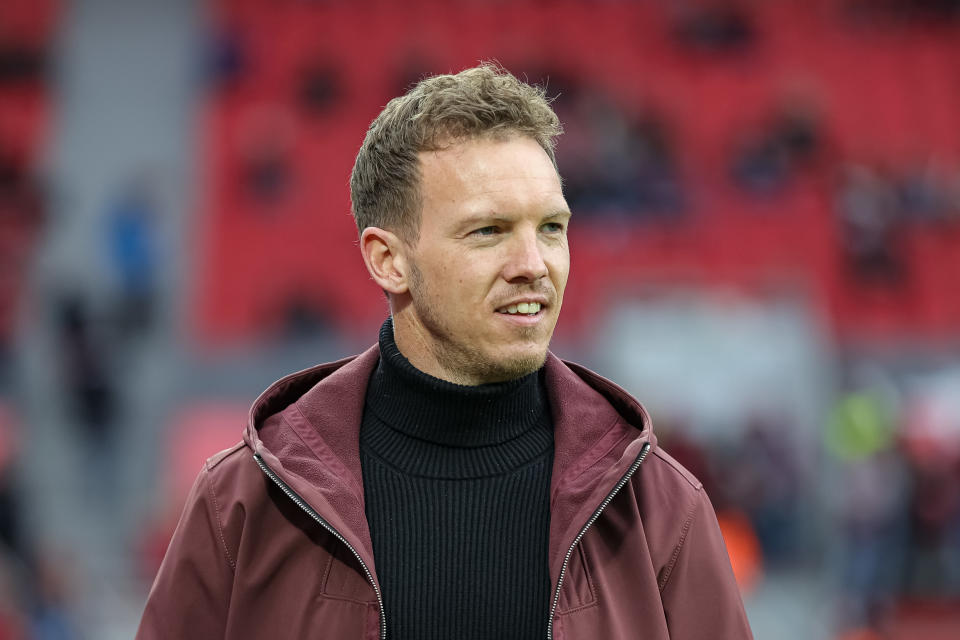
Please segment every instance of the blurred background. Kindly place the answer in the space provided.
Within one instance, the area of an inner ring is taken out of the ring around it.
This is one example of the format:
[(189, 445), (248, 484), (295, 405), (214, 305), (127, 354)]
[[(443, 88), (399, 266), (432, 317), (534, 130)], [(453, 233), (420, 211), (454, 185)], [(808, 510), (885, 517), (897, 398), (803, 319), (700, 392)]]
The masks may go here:
[(557, 155), (572, 210), (572, 274), (553, 350), (617, 380), (649, 407), (663, 445), (705, 482), (715, 504), (757, 638), (845, 640), (885, 638), (932, 640), (960, 637), (960, 3), (956, 0), (409, 0), (402, 2), (363, 0), (1, 0), (0, 5), (0, 639), (130, 639), (189, 486), (207, 456), (238, 441), (248, 405), (270, 382), (288, 372), (357, 352), (372, 343), (388, 308), (363, 268), (349, 211), (348, 176), (367, 125), (387, 101), (425, 74), (459, 70), (490, 58), (546, 89), (566, 127)]

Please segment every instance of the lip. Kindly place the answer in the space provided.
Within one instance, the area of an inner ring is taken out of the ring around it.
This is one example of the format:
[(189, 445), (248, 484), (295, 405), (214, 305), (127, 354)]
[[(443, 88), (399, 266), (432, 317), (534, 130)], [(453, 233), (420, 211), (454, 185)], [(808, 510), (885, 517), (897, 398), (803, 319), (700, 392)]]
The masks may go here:
[(517, 305), (524, 302), (531, 303), (539, 303), (541, 307), (541, 311), (549, 306), (548, 298), (545, 296), (535, 295), (537, 296), (529, 296), (519, 297), (511, 301), (506, 302), (499, 305), (494, 309), (495, 313), (497, 309), (499, 309), (508, 307), (512, 305)]
[(514, 325), (523, 326), (530, 326), (538, 324), (545, 316), (545, 308), (541, 307), (540, 311), (533, 315), (525, 314), (511, 314), (501, 313), (494, 311), (495, 315)]

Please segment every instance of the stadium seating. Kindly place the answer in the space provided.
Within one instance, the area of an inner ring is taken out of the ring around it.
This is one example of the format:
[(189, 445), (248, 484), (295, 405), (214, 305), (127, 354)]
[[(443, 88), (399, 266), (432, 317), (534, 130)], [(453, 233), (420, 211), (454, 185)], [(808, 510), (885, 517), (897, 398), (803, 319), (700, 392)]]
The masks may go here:
[[(221, 0), (216, 5), (217, 27), (230, 34), (241, 63), (232, 84), (211, 89), (205, 107), (205, 136), (199, 144), (207, 177), (200, 214), (199, 273), (194, 295), (192, 323), (203, 342), (261, 337), (282, 330), (285, 306), (292, 297), (306, 302), (338, 330), (366, 335), (386, 313), (381, 296), (371, 284), (357, 252), (347, 190), (350, 169), (364, 129), (386, 101), (422, 72), (456, 70), (484, 59), (497, 59), (518, 74), (562, 71), (588, 88), (608, 92), (626, 111), (643, 100), (669, 115), (690, 205), (670, 223), (595, 219), (576, 221), (572, 235), (573, 275), (568, 289), (561, 331), (575, 333), (587, 327), (596, 302), (623, 291), (671, 284), (734, 288), (762, 293), (781, 287), (801, 290), (823, 309), (837, 333), (949, 335), (960, 325), (960, 308), (952, 292), (960, 272), (960, 237), (954, 224), (904, 229), (908, 278), (898, 287), (867, 286), (850, 277), (842, 252), (835, 193), (842, 162), (890, 164), (933, 154), (958, 168), (960, 157), (960, 86), (953, 72), (960, 57), (960, 37), (923, 26), (865, 30), (849, 24), (835, 0), (751, 4), (757, 38), (745, 51), (707, 56), (693, 54), (674, 41), (669, 3), (510, 3), (506, 4), (414, 2), (408, 3), (318, 3)], [(791, 82), (806, 88), (822, 106), (824, 148), (818, 163), (775, 193), (758, 198), (730, 185), (730, 152), (738, 132), (764, 121), (789, 90)], [(286, 191), (267, 205), (251, 197), (245, 182), (244, 153), (272, 131), (283, 131)], [(298, 74), (309, 60), (320, 60), (335, 70), (332, 102), (319, 113), (306, 114), (296, 102)]]

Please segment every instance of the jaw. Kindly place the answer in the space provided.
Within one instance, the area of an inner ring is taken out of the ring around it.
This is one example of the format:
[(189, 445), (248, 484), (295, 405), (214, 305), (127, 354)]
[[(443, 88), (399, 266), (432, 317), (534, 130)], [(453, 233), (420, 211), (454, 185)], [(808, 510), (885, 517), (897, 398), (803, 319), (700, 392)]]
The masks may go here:
[(505, 361), (514, 361), (538, 359), (542, 362), (548, 349), (556, 319), (548, 307), (533, 315), (510, 315), (494, 312), (495, 316), (494, 321), (496, 325), (495, 337), (488, 342), (487, 349), (489, 354)]
[(544, 305), (536, 314), (503, 314), (487, 306), (485, 313), (491, 314), (485, 326), (479, 326), (462, 315), (444, 320), (432, 314), (429, 306), (411, 304), (393, 309), (395, 339), (402, 353), (417, 368), (436, 377), (460, 384), (472, 385), (513, 379), (537, 370), (544, 362), (556, 320), (557, 305)]

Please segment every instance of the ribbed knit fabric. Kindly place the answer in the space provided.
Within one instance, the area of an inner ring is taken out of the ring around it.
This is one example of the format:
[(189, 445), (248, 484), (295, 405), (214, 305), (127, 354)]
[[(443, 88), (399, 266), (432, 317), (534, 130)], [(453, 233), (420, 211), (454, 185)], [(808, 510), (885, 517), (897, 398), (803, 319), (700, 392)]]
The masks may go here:
[(553, 434), (541, 371), (510, 382), (469, 387), (452, 384), (419, 371), (399, 352), (393, 339), (392, 322), (388, 319), (380, 331), (381, 359), (370, 380), (361, 430), (360, 445), (366, 515), (370, 525), (376, 568), (384, 598), (388, 639), (392, 640), (523, 639), (542, 637), (546, 632), (550, 593), (548, 567), (549, 487), (553, 454)]

